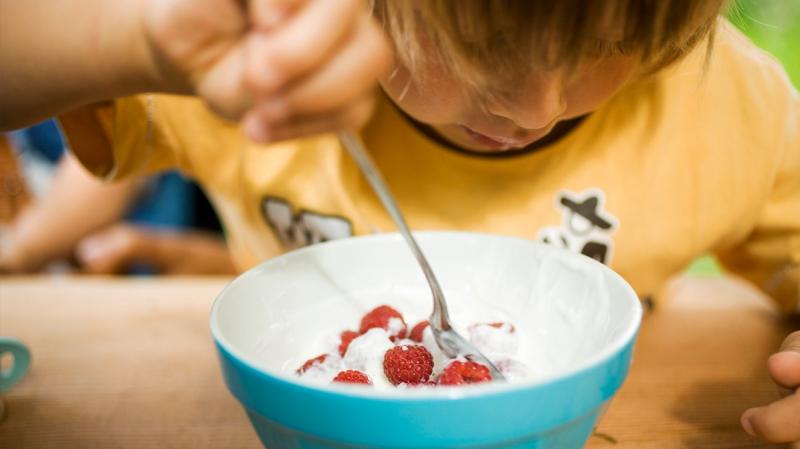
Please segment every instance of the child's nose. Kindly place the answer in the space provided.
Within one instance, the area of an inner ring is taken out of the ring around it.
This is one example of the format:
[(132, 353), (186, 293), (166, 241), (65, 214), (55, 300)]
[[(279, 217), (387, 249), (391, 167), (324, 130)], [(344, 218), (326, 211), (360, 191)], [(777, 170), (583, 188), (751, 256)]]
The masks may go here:
[(545, 128), (562, 115), (566, 108), (566, 103), (563, 96), (561, 80), (556, 76), (540, 76), (522, 92), (517, 96), (501, 100), (487, 100), (486, 108), (491, 114), (511, 120), (521, 128), (532, 130)]

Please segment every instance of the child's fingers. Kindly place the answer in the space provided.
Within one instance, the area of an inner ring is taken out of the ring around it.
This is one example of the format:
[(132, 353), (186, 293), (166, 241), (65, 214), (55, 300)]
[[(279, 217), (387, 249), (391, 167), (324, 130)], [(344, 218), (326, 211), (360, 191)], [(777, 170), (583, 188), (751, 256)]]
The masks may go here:
[(323, 115), (300, 118), (274, 124), (271, 120), (269, 112), (257, 107), (247, 115), (244, 121), (244, 130), (248, 137), (258, 142), (267, 143), (302, 137), (345, 129), (355, 129), (360, 127), (369, 119), (374, 103), (374, 95), (368, 94), (346, 107), (334, 113), (327, 113)]
[(248, 44), (248, 65), (245, 80), (246, 86), (258, 95), (264, 96), (273, 93), (295, 78), (307, 74), (330, 58), (351, 32), (357, 18), (365, 13), (361, 0), (314, 0), (282, 23), (272, 31), (253, 33)]
[(353, 99), (359, 98), (376, 88), (378, 78), (389, 69), (391, 60), (389, 47), (377, 25), (367, 18), (363, 18), (357, 31), (334, 58), (316, 72), (291, 87), (286, 93), (279, 97), (273, 97), (268, 101), (272, 104), (273, 112), (281, 115), (276, 119), (285, 119), (291, 117), (313, 116), (340, 109)]
[(784, 443), (800, 441), (800, 393), (797, 392), (791, 395), (764, 407), (759, 407), (747, 410), (742, 416), (741, 420), (743, 428), (751, 435), (758, 436), (772, 443)]
[(772, 355), (768, 361), (768, 370), (774, 382), (784, 389), (794, 390), (800, 387), (800, 352), (784, 351)]
[(294, 10), (301, 6), (309, 0), (248, 0), (247, 11), (250, 19), (250, 23), (257, 29), (262, 30), (270, 30), (276, 27)]
[(118, 272), (127, 264), (138, 256), (148, 246), (142, 244), (141, 234), (125, 225), (116, 225), (91, 235), (80, 241), (76, 247), (75, 254), (83, 270), (88, 273), (99, 274), (110, 274)]
[(800, 330), (789, 335), (784, 341), (781, 347), (781, 352), (772, 355), (768, 361), (768, 370), (771, 376), (776, 383), (783, 388), (793, 390), (800, 387)]
[(254, 102), (248, 91), (244, 90), (242, 84), (235, 80), (240, 80), (244, 69), (244, 59), (242, 55), (243, 50), (239, 48), (228, 52), (222, 59), (204, 73), (202, 77), (196, 80), (196, 93), (205, 99), (215, 113), (225, 119), (232, 121), (238, 120), (245, 112), (251, 108)]
[(788, 336), (783, 342), (780, 349), (782, 351), (792, 351), (800, 353), (800, 331), (795, 331)]

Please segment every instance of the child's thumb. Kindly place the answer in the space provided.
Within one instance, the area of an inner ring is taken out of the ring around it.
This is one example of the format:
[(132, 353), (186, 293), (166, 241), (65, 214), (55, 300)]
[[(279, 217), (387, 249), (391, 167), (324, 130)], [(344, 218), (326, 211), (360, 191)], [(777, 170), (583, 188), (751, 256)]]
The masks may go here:
[(787, 390), (783, 393), (790, 393), (800, 387), (800, 331), (796, 331), (788, 336), (781, 345), (780, 352), (772, 355), (768, 361), (768, 369), (771, 376), (778, 385)]

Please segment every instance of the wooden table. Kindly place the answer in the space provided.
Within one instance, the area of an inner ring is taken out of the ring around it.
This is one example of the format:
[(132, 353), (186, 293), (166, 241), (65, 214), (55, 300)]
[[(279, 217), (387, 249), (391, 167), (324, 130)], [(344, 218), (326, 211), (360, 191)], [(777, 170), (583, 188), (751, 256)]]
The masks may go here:
[[(28, 278), (0, 277), (0, 335), (13, 335), (27, 342), (33, 353), (33, 366), (27, 377), (4, 396), (8, 416), (0, 426), (0, 449), (42, 448), (227, 448), (261, 448), (242, 410), (223, 385), (207, 324), (210, 303), (228, 280), (224, 278), (123, 279), (119, 278)], [(764, 445), (750, 438), (739, 429), (738, 414), (751, 405), (764, 404), (778, 396), (763, 367), (766, 358), (793, 326), (778, 317), (760, 296), (736, 281), (721, 279), (678, 279), (666, 295), (670, 300), (645, 319), (629, 377), (598, 430), (617, 441), (616, 445), (599, 436), (591, 437), (588, 448), (647, 449), (792, 447)]]

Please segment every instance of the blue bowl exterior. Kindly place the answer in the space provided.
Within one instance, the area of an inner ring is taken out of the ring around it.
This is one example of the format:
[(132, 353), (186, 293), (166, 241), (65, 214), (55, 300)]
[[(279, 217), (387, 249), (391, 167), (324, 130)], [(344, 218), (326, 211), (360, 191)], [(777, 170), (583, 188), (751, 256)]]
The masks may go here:
[[(577, 449), (583, 447), (593, 427), (597, 417), (597, 413), (593, 413), (575, 420), (566, 425), (546, 434), (540, 434), (516, 441), (507, 441), (490, 445), (455, 444), (451, 443), (434, 446), (417, 446), (432, 449), (455, 448), (506, 449)], [(356, 446), (321, 440), (313, 436), (299, 434), (248, 410), (248, 415), (262, 442), (267, 449), (346, 449), (363, 448), (367, 446)], [(398, 446), (381, 446), (382, 449), (394, 449)], [(373, 448), (378, 446), (368, 446)]]
[(617, 391), (628, 373), (635, 337), (616, 353), (592, 366), (566, 376), (540, 384), (453, 399), (444, 397), (423, 397), (414, 399), (358, 396), (301, 385), (264, 373), (241, 360), (217, 342), (218, 352), (226, 384), (235, 397), (242, 403), (263, 443), (268, 449), (377, 448), (460, 448), (557, 449), (581, 448), (588, 438), (601, 408)]

